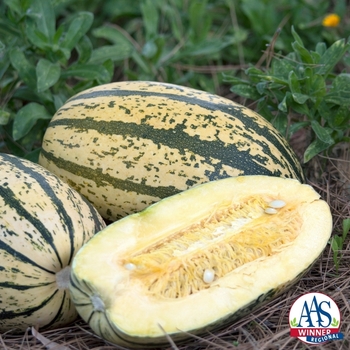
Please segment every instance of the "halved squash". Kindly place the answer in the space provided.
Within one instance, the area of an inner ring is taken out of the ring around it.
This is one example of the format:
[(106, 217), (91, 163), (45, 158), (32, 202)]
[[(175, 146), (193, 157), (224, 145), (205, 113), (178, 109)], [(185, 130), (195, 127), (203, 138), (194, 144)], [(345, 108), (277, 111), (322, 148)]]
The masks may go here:
[(112, 224), (93, 237), (77, 254), (72, 265), (70, 291), (78, 312), (97, 334), (110, 341), (124, 346), (145, 348), (149, 346), (157, 346), (168, 343), (164, 333), (171, 336), (175, 341), (187, 339), (185, 332), (200, 334), (235, 321), (283, 291), (298, 280), (317, 259), (325, 247), (332, 231), (332, 219), (329, 207), (310, 186), (302, 184), (296, 180), (256, 175), (223, 179), (206, 183), (162, 200), (139, 213), (130, 215)]

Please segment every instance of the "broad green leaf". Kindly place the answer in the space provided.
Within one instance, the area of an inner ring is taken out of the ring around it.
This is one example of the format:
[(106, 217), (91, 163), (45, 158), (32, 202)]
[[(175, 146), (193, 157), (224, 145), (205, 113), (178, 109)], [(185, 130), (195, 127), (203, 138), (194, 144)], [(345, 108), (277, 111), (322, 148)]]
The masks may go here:
[(291, 71), (288, 77), (289, 87), (292, 93), (301, 93), (301, 89), (300, 85), (299, 80), (295, 72), (293, 71)]
[(326, 52), (327, 48), (326, 43), (324, 42), (318, 42), (316, 45), (316, 51), (319, 55), (321, 57)]
[(257, 92), (255, 88), (249, 85), (243, 84), (238, 84), (233, 86), (232, 86), (230, 90), (234, 93), (240, 96), (254, 100), (257, 100), (261, 98), (261, 95)]
[(37, 84), (37, 88), (38, 92), (42, 92), (48, 89), (52, 86), (58, 81), (60, 77), (61, 69), (59, 64), (55, 64), (45, 59), (40, 59), (36, 67)]
[(312, 76), (310, 80), (310, 95), (314, 96), (319, 99), (319, 98), (323, 98), (326, 93), (326, 83), (324, 77), (318, 74), (316, 74)]
[(51, 119), (52, 115), (50, 115), (44, 106), (34, 102), (33, 102), (26, 105), (19, 110), (15, 116), (13, 124), (13, 128), (12, 135), (14, 140), (18, 140), (25, 136), (32, 128), (36, 124), (39, 119)]
[(110, 75), (106, 68), (102, 65), (92, 64), (81, 64), (77, 65), (71, 66), (70, 67), (61, 73), (61, 77), (64, 78), (74, 77), (79, 78), (86, 80), (98, 80), (107, 81), (110, 79)]
[(318, 154), (330, 148), (331, 145), (329, 143), (325, 143), (318, 139), (316, 139), (309, 145), (304, 154), (304, 162), (306, 163), (309, 161)]
[(44, 33), (43, 33), (38, 30), (36, 22), (31, 18), (27, 18), (25, 24), (26, 22), (26, 34), (30, 42), (35, 46), (43, 50), (46, 50), (51, 45), (48, 38), (46, 37)]
[(26, 85), (27, 84), (30, 88), (35, 89), (36, 87), (36, 74), (35, 67), (28, 61), (23, 52), (19, 47), (18, 47), (11, 49), (9, 55), (11, 64), (17, 71), (20, 77)]
[(300, 42), (295, 42), (291, 44), (294, 50), (299, 56), (302, 62), (306, 64), (313, 64), (314, 62), (313, 57), (309, 51), (303, 46), (298, 43)]
[(51, 44), (53, 38), (55, 34), (55, 30), (56, 20), (53, 6), (52, 1), (44, 0), (31, 0), (30, 6), (27, 12), (27, 16), (28, 16), (34, 19), (39, 32), (43, 33)]
[(71, 51), (76, 45), (79, 41), (87, 32), (90, 28), (93, 22), (94, 17), (92, 13), (88, 12), (78, 12), (71, 20), (67, 31), (64, 35), (64, 37), (60, 45), (67, 49)]
[(156, 37), (158, 32), (159, 19), (159, 15), (157, 7), (155, 5), (152, 0), (144, 0), (141, 4), (140, 8), (141, 7), (143, 23), (146, 33), (146, 40), (149, 40)]
[(78, 63), (87, 63), (91, 57), (93, 46), (89, 37), (85, 35), (81, 39), (77, 44), (75, 48), (77, 50), (79, 57), (78, 61), (80, 62)]
[(348, 131), (349, 127), (349, 108), (348, 106), (344, 106), (344, 107), (337, 108), (336, 112), (331, 115), (331, 119), (329, 121), (329, 125), (334, 128), (343, 127), (345, 127)]
[(341, 59), (346, 51), (349, 47), (349, 46), (350, 45), (345, 43), (345, 39), (343, 38), (333, 43), (324, 53), (321, 57), (319, 62), (320, 66), (319, 67), (316, 71), (318, 74), (327, 76), (333, 69), (335, 66)]
[(133, 47), (132, 43), (124, 36), (119, 29), (114, 27), (107, 25), (99, 27), (93, 30), (93, 36), (97, 38), (102, 38), (107, 40), (114, 44), (120, 45), (119, 44), (127, 46), (128, 45), (132, 47)]
[(132, 50), (130, 46), (118, 45), (108, 45), (106, 46), (102, 46), (92, 51), (89, 63), (94, 64), (101, 64), (107, 60), (111, 59), (114, 62), (121, 61), (128, 58), (132, 56)]
[(259, 94), (264, 95), (262, 94), (266, 93), (266, 88), (268, 87), (268, 83), (266, 82), (260, 82), (256, 84), (256, 88), (259, 93)]
[(325, 97), (326, 102), (337, 104), (337, 105), (350, 106), (350, 74), (343, 73), (336, 76), (333, 81), (332, 86), (329, 92)]
[(297, 103), (300, 104), (304, 104), (310, 97), (310, 96), (300, 93), (292, 93), (293, 100)]
[(289, 75), (291, 71), (295, 69), (295, 65), (293, 65), (289, 59), (282, 59), (284, 60), (278, 59), (276, 59), (272, 61), (271, 70), (270, 74), (275, 77), (280, 79), (287, 80)]
[(312, 120), (311, 123), (312, 130), (314, 131), (318, 139), (324, 143), (330, 145), (334, 143), (334, 141), (330, 134), (331, 134), (331, 130), (330, 130), (327, 128), (320, 125), (316, 120)]

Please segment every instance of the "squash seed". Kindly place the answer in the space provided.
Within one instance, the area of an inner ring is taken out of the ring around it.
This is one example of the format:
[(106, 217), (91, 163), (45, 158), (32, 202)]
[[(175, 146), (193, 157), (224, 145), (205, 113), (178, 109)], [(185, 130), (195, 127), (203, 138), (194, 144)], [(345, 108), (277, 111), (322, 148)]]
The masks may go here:
[(270, 202), (269, 202), (268, 206), (272, 208), (278, 209), (283, 207), (287, 204), (282, 200), (277, 199), (275, 200), (274, 200)]

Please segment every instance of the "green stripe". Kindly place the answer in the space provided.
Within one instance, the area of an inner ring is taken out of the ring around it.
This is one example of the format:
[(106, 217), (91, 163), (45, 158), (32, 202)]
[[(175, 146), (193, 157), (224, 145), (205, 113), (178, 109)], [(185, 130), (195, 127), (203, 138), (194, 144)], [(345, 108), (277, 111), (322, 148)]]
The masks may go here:
[(55, 325), (56, 322), (62, 321), (62, 317), (64, 314), (66, 309), (67, 311), (75, 306), (71, 305), (65, 306), (65, 301), (67, 301), (70, 305), (71, 303), (71, 301), (69, 297), (67, 299), (67, 292), (63, 290), (63, 294), (62, 298), (61, 303), (56, 313), (53, 318), (49, 323), (45, 325), (44, 329), (47, 329), (54, 325)]
[(29, 317), (34, 313), (39, 310), (45, 307), (54, 298), (58, 291), (59, 290), (55, 290), (55, 291), (52, 295), (48, 297), (41, 303), (33, 307), (25, 308), (27, 306), (23, 305), (24, 306), (18, 305), (19, 309), (16, 311), (11, 311), (4, 309), (3, 308), (0, 312), (0, 319), (5, 319), (9, 320), (10, 319), (14, 319), (23, 316)]
[(13, 256), (15, 260), (17, 260), (23, 262), (23, 263), (31, 265), (51, 274), (55, 274), (55, 272), (49, 270), (38, 264), (27, 256), (23, 254), (22, 254), (0, 239), (0, 250), (4, 250), (7, 254)]
[[(24, 291), (36, 288), (41, 287), (47, 286), (56, 282), (40, 283), (42, 284), (32, 285), (18, 285), (11, 281), (7, 281), (9, 282), (0, 282), (0, 289), (2, 288), (18, 290), (19, 291)], [(51, 272), (46, 270), (46, 272), (53, 273)], [(0, 269), (1, 271), (1, 266)]]
[[(37, 183), (44, 191), (50, 199), (58, 214), (62, 223), (67, 227), (70, 242), (69, 259), (69, 266), (74, 254), (74, 234), (73, 223), (65, 208), (64, 204), (47, 181), (47, 178), (56, 178), (59, 182), (58, 178), (49, 172), (43, 169), (42, 170), (45, 174), (45, 176), (34, 170), (30, 167), (26, 165), (26, 161), (16, 157), (8, 155), (1, 155), (1, 158), (4, 160), (3, 165), (12, 167), (21, 170)], [(38, 218), (29, 213), (9, 187), (0, 186), (0, 194), (4, 199), (5, 202), (18, 213), (18, 215), (24, 218), (32, 224), (40, 233), (45, 242), (51, 246), (62, 268), (64, 267), (58, 250), (54, 242), (52, 234)], [(33, 191), (33, 201), (35, 201), (35, 191), (29, 187), (32, 185), (28, 182), (28, 190)], [(62, 232), (58, 232), (58, 235), (62, 235)]]

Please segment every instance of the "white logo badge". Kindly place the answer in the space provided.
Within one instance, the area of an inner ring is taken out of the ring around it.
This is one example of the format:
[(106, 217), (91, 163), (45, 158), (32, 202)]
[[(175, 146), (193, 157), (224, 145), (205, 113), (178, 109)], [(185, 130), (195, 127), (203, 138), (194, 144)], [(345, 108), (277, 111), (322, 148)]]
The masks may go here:
[(298, 298), (293, 304), (290, 310), (289, 317), (290, 331), (290, 335), (310, 344), (320, 344), (329, 341), (343, 339), (343, 334), (339, 333), (341, 316), (339, 309), (334, 300), (322, 293), (308, 293)]

